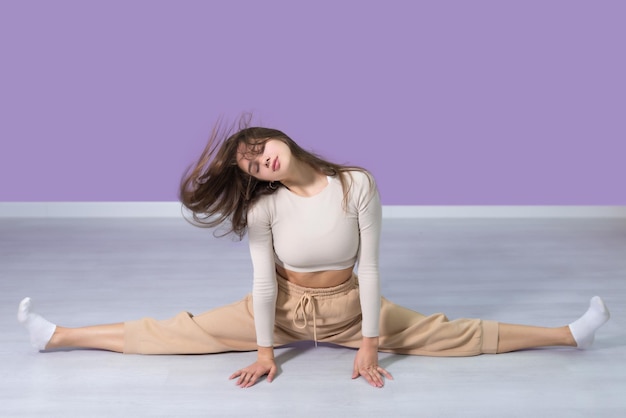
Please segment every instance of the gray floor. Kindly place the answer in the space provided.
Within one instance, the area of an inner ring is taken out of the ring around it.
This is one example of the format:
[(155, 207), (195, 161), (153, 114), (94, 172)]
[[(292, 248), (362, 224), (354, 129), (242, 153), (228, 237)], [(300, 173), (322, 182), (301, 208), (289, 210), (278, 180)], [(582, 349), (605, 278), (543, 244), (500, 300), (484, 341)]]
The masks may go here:
[(178, 219), (55, 219), (0, 219), (0, 325), (2, 329), (0, 399), (0, 417), (216, 417), (239, 416), (306, 417), (392, 416), (397, 417), (626, 417), (626, 319), (626, 220), (587, 219), (497, 220), (384, 220), (381, 256), (382, 291), (389, 299), (424, 313), (444, 312), (450, 317), (472, 317), (546, 326), (559, 326), (571, 322), (586, 310), (589, 298), (597, 293), (605, 298), (613, 317), (601, 330), (591, 351), (557, 348), (464, 358), (439, 358), (381, 355), (381, 361), (396, 378), (381, 389), (370, 388), (362, 379), (350, 380), (353, 350), (302, 343), (277, 351), (281, 372), (272, 385), (264, 382), (245, 390), (237, 388), (227, 376), (255, 359), (254, 352), (193, 356), (137, 356), (89, 350), (37, 353), (30, 348), (26, 334), (15, 318), (17, 303), (25, 296), (32, 296), (36, 310), (52, 321), (67, 326), (115, 322), (147, 316), (167, 318), (184, 309), (196, 313), (239, 299), (250, 289), (251, 270), (246, 243), (214, 238), (209, 230), (197, 229)]

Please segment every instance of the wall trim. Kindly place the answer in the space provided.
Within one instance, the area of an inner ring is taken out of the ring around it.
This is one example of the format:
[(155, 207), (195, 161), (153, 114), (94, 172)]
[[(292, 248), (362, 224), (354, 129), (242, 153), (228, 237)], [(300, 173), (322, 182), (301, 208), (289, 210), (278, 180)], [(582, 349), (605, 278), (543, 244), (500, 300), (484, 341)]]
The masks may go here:
[[(506, 206), (491, 205), (479, 206), (399, 206), (388, 205), (383, 207), (383, 218), (590, 218), (626, 218), (626, 206), (572, 206), (568, 205), (556, 206), (530, 205)], [(173, 218), (182, 216), (182, 209), (180, 203), (176, 202), (0, 202), (0, 218), (114, 218), (121, 217), (154, 218)]]
[(626, 218), (626, 206), (571, 206), (567, 205), (555, 206), (533, 205), (502, 206), (496, 205), (474, 206), (460, 206), (383, 206), (383, 217), (388, 218)]

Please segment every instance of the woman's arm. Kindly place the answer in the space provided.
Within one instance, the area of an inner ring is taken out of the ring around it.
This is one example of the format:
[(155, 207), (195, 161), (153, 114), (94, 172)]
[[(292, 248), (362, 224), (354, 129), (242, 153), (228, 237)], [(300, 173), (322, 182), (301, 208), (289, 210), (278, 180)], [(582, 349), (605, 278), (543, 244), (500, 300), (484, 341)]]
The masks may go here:
[(257, 344), (261, 347), (273, 347), (273, 340), (277, 286), (270, 217), (262, 202), (258, 202), (248, 213), (248, 229), (249, 247), (253, 270), (253, 306), (257, 339)]
[(353, 186), (355, 194), (354, 198), (358, 217), (360, 246), (358, 260), (358, 271), (361, 307), (363, 316), (362, 325), (362, 336), (367, 337), (379, 337), (379, 329), (380, 305), (381, 299), (379, 269), (379, 251), (382, 220), (382, 207), (379, 195), (374, 179), (369, 177), (365, 174), (359, 173), (353, 177), (355, 182)]
[(249, 387), (255, 384), (258, 379), (267, 374), (269, 383), (273, 380), (277, 369), (274, 358), (273, 341), (277, 287), (270, 217), (260, 201), (248, 213), (248, 230), (249, 246), (253, 269), (253, 308), (258, 349), (257, 354), (257, 361), (251, 365), (234, 373), (230, 378), (239, 378), (237, 384), (242, 387)]
[(352, 378), (363, 377), (374, 387), (383, 387), (383, 376), (392, 379), (391, 375), (378, 364), (379, 325), (381, 297), (379, 271), (379, 254), (380, 236), (382, 221), (382, 207), (379, 194), (374, 179), (359, 172), (354, 181), (355, 201), (357, 210), (359, 227), (360, 248), (358, 262), (358, 270), (360, 299), (362, 314), (362, 342), (355, 358)]

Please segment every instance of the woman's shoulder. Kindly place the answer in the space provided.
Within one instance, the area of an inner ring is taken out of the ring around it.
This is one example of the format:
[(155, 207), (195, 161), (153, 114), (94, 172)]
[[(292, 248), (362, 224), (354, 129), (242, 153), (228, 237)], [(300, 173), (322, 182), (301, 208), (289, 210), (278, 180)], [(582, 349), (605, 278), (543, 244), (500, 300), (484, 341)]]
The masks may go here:
[(349, 169), (341, 173), (350, 184), (354, 186), (358, 189), (364, 189), (368, 190), (376, 188), (376, 182), (375, 178), (371, 172), (365, 169), (359, 169), (355, 168), (353, 169)]
[(351, 169), (342, 172), (347, 190), (343, 189), (348, 193), (348, 201), (355, 205), (358, 207), (364, 207), (369, 205), (374, 198), (378, 196), (378, 190), (375, 179), (370, 171), (363, 169)]
[(257, 197), (254, 202), (252, 202), (248, 205), (247, 212), (248, 222), (252, 222), (261, 220), (265, 220), (269, 219), (273, 210), (276, 206), (275, 200), (276, 196), (276, 192), (271, 194), (265, 194)]

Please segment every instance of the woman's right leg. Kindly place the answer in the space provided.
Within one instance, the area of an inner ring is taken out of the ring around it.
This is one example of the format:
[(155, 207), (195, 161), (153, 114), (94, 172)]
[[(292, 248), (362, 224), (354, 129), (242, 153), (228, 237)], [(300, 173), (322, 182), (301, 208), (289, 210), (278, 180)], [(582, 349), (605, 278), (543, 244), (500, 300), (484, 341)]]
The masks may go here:
[[(251, 351), (257, 349), (253, 314), (252, 299), (249, 295), (240, 301), (208, 311), (198, 315), (193, 315), (187, 312), (181, 312), (173, 318), (162, 320), (147, 318), (119, 323), (72, 328), (58, 327), (30, 310), (30, 298), (25, 298), (20, 305), (18, 312), (18, 319), (28, 330), (32, 345), (39, 350), (62, 348), (91, 348), (125, 353), (148, 354), (205, 354), (232, 351)], [(278, 346), (294, 341), (292, 337), (282, 332), (276, 332), (275, 339)]]
[(118, 352), (122, 352), (124, 348), (124, 323), (73, 328), (60, 327), (53, 324), (39, 315), (31, 311), (31, 302), (30, 298), (24, 298), (19, 305), (17, 316), (19, 322), (23, 324), (29, 333), (31, 343), (35, 349), (41, 350), (59, 348), (92, 348)]
[(46, 344), (45, 349), (64, 348), (89, 348), (120, 352), (124, 351), (124, 323), (116, 323), (114, 324), (100, 325), (75, 328), (69, 328), (57, 326), (54, 333), (48, 343)]

